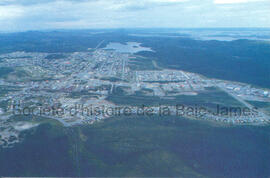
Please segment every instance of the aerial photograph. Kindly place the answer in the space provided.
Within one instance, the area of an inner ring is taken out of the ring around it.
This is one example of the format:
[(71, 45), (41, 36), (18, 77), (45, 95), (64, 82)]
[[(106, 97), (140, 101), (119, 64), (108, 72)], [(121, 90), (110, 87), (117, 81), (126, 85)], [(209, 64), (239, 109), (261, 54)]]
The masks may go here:
[(159, 177), (204, 178), (270, 178), (270, 0), (35, 0), (0, 0), (0, 177)]

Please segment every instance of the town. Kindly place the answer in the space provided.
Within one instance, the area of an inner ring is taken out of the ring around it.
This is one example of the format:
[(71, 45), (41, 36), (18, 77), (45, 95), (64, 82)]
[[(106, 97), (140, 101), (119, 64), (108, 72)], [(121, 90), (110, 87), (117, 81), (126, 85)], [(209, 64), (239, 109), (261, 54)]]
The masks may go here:
[[(35, 114), (46, 113), (40, 116), (56, 120), (60, 122), (67, 127), (79, 124), (92, 124), (112, 116), (110, 115), (100, 114), (92, 115), (85, 115), (63, 111), (79, 105), (84, 106), (104, 107), (108, 108), (125, 107), (127, 106), (115, 103), (107, 99), (108, 97), (116, 94), (117, 89), (121, 88), (122, 95), (133, 96), (140, 91), (146, 97), (158, 97), (162, 100), (171, 99), (178, 96), (195, 97), (200, 97), (200, 93), (213, 88), (226, 94), (241, 105), (253, 111), (255, 107), (247, 101), (270, 102), (270, 90), (251, 86), (252, 85), (242, 83), (215, 79), (210, 79), (198, 74), (178, 70), (166, 69), (158, 67), (151, 70), (141, 69), (139, 65), (134, 69), (137, 57), (141, 60), (141, 56), (104, 49), (89, 49), (89, 52), (62, 53), (57, 54), (41, 53), (17, 52), (0, 55), (0, 67), (4, 67), (13, 69), (7, 76), (0, 78), (1, 93), (0, 97), (1, 107), (0, 105), (1, 141), (11, 143), (16, 142), (16, 138), (21, 129), (35, 126), (39, 123), (34, 122), (32, 125), (19, 120), (13, 123), (15, 117), (21, 114), (28, 116), (30, 114), (29, 108), (35, 108)], [(198, 117), (191, 115), (184, 115), (184, 117), (192, 119), (201, 119), (234, 124), (266, 124), (270, 123), (269, 113), (258, 108), (256, 117), (248, 115), (215, 115), (208, 112)], [(62, 108), (61, 115), (57, 114), (47, 114), (53, 108)], [(152, 114), (158, 115), (160, 106), (151, 106), (153, 109)], [(167, 106), (173, 112), (177, 112), (175, 105)], [(136, 114), (136, 107), (130, 106), (131, 114)], [(143, 60), (150, 60), (146, 58)]]

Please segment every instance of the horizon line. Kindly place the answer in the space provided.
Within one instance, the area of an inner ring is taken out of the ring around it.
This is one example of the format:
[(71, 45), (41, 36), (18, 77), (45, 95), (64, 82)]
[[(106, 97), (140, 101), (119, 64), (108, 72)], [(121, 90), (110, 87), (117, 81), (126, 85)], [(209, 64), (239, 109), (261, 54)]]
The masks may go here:
[(228, 29), (226, 30), (233, 29), (255, 29), (259, 29), (270, 30), (270, 27), (119, 27), (115, 28), (73, 28), (75, 29), (70, 28), (66, 28), (60, 29), (62, 28), (50, 29), (35, 29), (31, 30), (5, 31), (0, 31), (1, 34), (16, 33), (38, 32), (47, 32), (60, 31), (58, 32), (65, 31), (91, 31), (106, 30), (104, 31), (113, 30), (152, 30), (176, 30), (190, 30), (203, 29), (208, 30), (206, 29), (213, 30), (217, 30)]

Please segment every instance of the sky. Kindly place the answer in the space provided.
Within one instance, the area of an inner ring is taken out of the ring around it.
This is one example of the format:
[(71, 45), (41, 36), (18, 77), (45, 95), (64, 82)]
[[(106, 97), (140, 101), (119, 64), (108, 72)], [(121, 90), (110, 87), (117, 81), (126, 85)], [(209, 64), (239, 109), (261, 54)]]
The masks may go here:
[(65, 29), (86, 29), (109, 28), (203, 28), (226, 27), (270, 27), (270, 0), (0, 0), (0, 31), (9, 32), (36, 30)]

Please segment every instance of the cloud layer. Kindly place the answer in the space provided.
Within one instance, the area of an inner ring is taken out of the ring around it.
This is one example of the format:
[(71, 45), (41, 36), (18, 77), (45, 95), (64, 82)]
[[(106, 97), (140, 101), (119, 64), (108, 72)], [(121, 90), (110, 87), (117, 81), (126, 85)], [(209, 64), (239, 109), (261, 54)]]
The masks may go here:
[(144, 27), (148, 28), (155, 27), (176, 27), (180, 28), (191, 27), (270, 27), (270, 0), (0, 0), (0, 21), (1, 31), (18, 31), (33, 30), (56, 29), (106, 28), (131, 28)]

